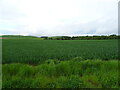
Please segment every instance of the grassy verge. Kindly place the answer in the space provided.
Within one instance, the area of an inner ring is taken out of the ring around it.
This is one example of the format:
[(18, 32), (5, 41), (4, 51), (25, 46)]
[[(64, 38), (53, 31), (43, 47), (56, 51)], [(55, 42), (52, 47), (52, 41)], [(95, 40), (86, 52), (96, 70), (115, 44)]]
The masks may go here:
[(2, 66), (3, 70), (3, 88), (115, 88), (119, 87), (118, 84), (118, 61), (116, 60), (103, 61), (101, 60), (82, 60), (77, 58), (73, 60), (64, 61), (52, 60), (48, 60), (41, 64), (36, 66), (25, 64), (16, 63), (12, 64), (5, 64)]

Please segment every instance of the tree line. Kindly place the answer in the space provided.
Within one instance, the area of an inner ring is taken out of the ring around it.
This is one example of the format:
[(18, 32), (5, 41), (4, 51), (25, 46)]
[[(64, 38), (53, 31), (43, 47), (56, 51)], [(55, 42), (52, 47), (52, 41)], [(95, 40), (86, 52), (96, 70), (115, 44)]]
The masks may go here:
[(104, 36), (105, 35), (99, 36), (72, 36), (74, 37), (66, 36), (59, 36), (51, 37), (44, 36), (40, 37), (45, 39), (43, 40), (100, 40), (113, 39), (120, 39), (120, 35), (116, 35), (112, 34), (114, 35)]

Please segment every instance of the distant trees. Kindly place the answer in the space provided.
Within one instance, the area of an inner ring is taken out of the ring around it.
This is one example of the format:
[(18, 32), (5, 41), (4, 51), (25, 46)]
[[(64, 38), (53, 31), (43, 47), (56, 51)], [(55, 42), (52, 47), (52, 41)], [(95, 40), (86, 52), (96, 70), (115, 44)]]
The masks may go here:
[(41, 36), (41, 38), (48, 39), (48, 36)]
[[(120, 39), (120, 35), (113, 34), (108, 36), (103, 35), (99, 36), (96, 35), (92, 36), (72, 36), (74, 37), (66, 36), (55, 36), (53, 37), (43, 36), (39, 37), (42, 38), (45, 40), (101, 40), (114, 39)], [(1, 37), (2, 37), (5, 38), (3, 37), (8, 38), (39, 38), (37, 36), (29, 36), (15, 35), (4, 35), (0, 36)]]
[(48, 36), (40, 37), (45, 39), (43, 40), (100, 40), (113, 39), (120, 39), (120, 35), (118, 35), (112, 34), (114, 35), (104, 36), (105, 35), (99, 36), (72, 36), (74, 37), (66, 36), (62, 36), (50, 37), (46, 37)]

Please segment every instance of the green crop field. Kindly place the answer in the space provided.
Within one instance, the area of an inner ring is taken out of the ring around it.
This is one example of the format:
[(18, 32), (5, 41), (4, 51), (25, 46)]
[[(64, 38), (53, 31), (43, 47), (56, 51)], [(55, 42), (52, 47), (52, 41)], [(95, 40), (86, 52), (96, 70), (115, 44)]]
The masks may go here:
[(4, 39), (3, 42), (3, 64), (8, 63), (20, 63), (35, 64), (39, 64), (43, 61), (49, 59), (67, 60), (77, 57), (80, 57), (84, 59), (99, 59), (106, 60), (113, 59), (117, 59), (118, 51), (118, 41), (116, 40), (42, 40), (35, 38), (33, 39)]
[(118, 73), (118, 40), (44, 40), (40, 38), (35, 38), (31, 37), (27, 38), (18, 38), (14, 37), (16, 38), (6, 38), (2, 40), (2, 64), (3, 62), (2, 68), (3, 76), (2, 74), (3, 82), (3, 88), (115, 88), (119, 87), (118, 78), (119, 80)]

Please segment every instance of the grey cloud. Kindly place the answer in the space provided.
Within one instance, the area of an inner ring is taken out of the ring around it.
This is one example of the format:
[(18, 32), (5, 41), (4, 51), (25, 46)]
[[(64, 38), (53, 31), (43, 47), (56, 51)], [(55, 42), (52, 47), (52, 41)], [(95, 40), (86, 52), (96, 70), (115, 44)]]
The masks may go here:
[[(74, 14), (71, 16), (66, 17), (66, 14), (65, 17), (59, 17), (60, 12), (56, 10), (58, 9), (54, 9), (58, 12), (57, 16), (51, 18), (53, 19), (49, 19), (51, 17), (49, 15), (45, 15), (47, 19), (44, 20), (46, 20), (45, 22), (40, 21), (44, 15), (40, 16), (42, 13), (38, 13), (38, 12), (41, 12), (36, 10), (36, 9), (32, 8), (30, 9), (35, 10), (35, 13), (30, 12), (34, 15), (35, 16), (30, 15), (30, 17), (26, 17), (27, 15), (29, 16), (28, 12), (26, 16), (26, 13), (21, 11), (17, 6), (17, 5), (10, 3), (8, 3), (8, 0), (1, 0), (0, 3), (0, 25), (7, 25), (3, 27), (0, 27), (0, 32), (4, 32), (2, 31), (5, 30), (4, 33), (9, 34), (19, 34), (38, 35), (49, 35), (47, 36), (56, 35), (72, 35), (91, 34), (109, 34), (116, 33), (117, 35), (118, 30), (117, 11), (117, 7), (115, 3), (113, 5), (112, 3), (113, 0), (110, 1), (112, 2), (107, 1), (104, 2), (110, 2), (106, 4), (105, 5), (103, 0), (102, 0), (100, 4), (101, 6), (99, 7), (95, 6), (98, 8), (93, 10), (92, 12), (82, 10), (85, 11), (77, 14), (82, 14), (84, 17), (84, 12), (86, 12), (87, 14), (90, 13), (90, 15), (86, 15), (85, 13), (85, 17), (89, 19), (91, 17), (90, 21), (85, 19), (87, 21), (85, 22), (80, 22), (84, 20), (80, 20), (83, 19), (77, 15), (74, 16)], [(96, 10), (100, 10), (101, 18), (98, 18), (99, 16), (95, 18), (92, 16), (96, 16), (98, 11), (95, 13)], [(96, 7), (88, 4), (87, 4), (89, 8)], [(77, 3), (78, 11), (79, 13), (79, 8), (82, 9), (79, 7), (79, 3)], [(54, 10), (52, 10), (51, 16), (54, 15)], [(89, 9), (88, 8), (84, 6), (85, 10)], [(65, 12), (60, 15), (64, 16), (64, 13), (68, 14)], [(54, 21), (53, 24), (55, 23), (55, 25), (52, 25), (51, 22)], [(13, 25), (13, 27), (9, 28), (10, 25)], [(47, 8), (42, 12), (46, 12)], [(37, 12), (38, 14), (40, 14), (36, 17)], [(74, 1), (78, 2), (80, 1), (76, 0)], [(32, 24), (34, 24), (32, 28), (31, 29)], [(92, 5), (96, 5), (97, 4), (95, 3)], [(28, 20), (30, 19), (30, 23)], [(63, 23), (64, 24), (59, 24), (61, 23)], [(48, 23), (47, 20), (48, 18), (49, 20), (48, 19)], [(8, 28), (7, 30), (5, 29)], [(61, 9), (60, 7), (59, 9)], [(58, 22), (57, 20), (58, 18)], [(33, 20), (33, 22), (31, 21)], [(57, 22), (58, 24), (56, 24)], [(33, 1), (34, 3), (34, 0)], [(109, 6), (106, 6), (107, 5)], [(68, 11), (68, 8), (67, 9)], [(69, 11), (70, 13), (70, 10)], [(32, 20), (31, 19), (32, 17)]]

